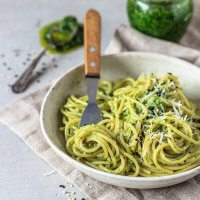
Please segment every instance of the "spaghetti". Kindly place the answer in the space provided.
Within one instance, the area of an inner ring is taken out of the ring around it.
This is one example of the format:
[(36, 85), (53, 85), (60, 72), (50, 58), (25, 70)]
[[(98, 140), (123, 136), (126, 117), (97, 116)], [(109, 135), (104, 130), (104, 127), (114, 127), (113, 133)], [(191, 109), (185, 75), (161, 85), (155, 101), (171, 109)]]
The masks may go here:
[(85, 107), (86, 107), (88, 98), (87, 96), (76, 97), (72, 95), (61, 109), (63, 117), (63, 127), (59, 128), (65, 133), (67, 152), (75, 159), (91, 167), (110, 173), (131, 176), (138, 176), (149, 177), (170, 175), (186, 171), (196, 167), (200, 165), (200, 116), (197, 112), (197, 108), (187, 99), (183, 93), (177, 78), (169, 73), (160, 78), (152, 74), (145, 77), (142, 75), (136, 80), (129, 78), (115, 81), (113, 84), (107, 81), (100, 81), (97, 96), (97, 103), (103, 114), (103, 120), (97, 124), (87, 125), (83, 127), (79, 127), (80, 120)]

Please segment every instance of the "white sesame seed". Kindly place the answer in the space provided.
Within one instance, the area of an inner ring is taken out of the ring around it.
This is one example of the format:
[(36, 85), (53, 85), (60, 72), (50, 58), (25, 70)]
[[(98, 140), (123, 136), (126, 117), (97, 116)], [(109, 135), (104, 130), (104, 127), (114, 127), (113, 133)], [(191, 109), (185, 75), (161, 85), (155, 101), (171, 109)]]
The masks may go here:
[(51, 171), (42, 175), (46, 176), (49, 176), (57, 172), (54, 170)]

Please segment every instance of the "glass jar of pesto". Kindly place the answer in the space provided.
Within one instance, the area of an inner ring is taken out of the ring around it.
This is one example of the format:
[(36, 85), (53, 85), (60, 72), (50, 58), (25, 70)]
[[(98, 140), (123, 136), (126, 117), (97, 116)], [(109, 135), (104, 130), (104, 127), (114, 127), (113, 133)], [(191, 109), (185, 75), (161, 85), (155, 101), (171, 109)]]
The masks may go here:
[(128, 0), (127, 8), (128, 14), (129, 19), (131, 26), (146, 34), (163, 39), (178, 42), (181, 38), (185, 32), (190, 21), (192, 17), (193, 9), (193, 5), (192, 0)]

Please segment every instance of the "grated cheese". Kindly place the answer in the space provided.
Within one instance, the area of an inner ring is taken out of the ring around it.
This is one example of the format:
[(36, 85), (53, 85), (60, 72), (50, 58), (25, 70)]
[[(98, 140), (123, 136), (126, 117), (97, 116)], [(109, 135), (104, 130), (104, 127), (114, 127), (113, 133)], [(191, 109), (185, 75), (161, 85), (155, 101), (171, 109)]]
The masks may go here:
[(158, 116), (155, 110), (153, 110), (154, 115), (157, 117), (158, 117)]
[(163, 141), (164, 132), (161, 132), (160, 134), (160, 138), (159, 143), (161, 144)]

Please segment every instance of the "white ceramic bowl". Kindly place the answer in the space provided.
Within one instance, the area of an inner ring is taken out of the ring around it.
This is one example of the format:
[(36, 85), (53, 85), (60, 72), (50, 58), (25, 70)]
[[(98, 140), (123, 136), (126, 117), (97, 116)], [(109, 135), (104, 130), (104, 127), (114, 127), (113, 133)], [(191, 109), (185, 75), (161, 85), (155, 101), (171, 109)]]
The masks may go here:
[[(64, 135), (58, 129), (61, 123), (60, 107), (62, 106), (68, 96), (72, 94), (77, 95), (81, 95), (86, 94), (86, 87), (84, 79), (83, 66), (77, 66), (60, 77), (56, 83), (50, 89), (44, 100), (41, 111), (41, 125), (44, 136), (49, 144), (58, 154), (60, 156), (76, 168), (85, 174), (106, 183), (129, 188), (158, 188), (176, 184), (187, 180), (200, 173), (200, 167), (188, 171), (180, 174), (161, 177), (152, 177), (148, 178), (144, 177), (130, 177), (106, 173), (95, 169), (78, 162), (69, 156), (66, 152)], [(159, 75), (163, 75), (170, 72), (179, 77), (181, 83), (187, 96), (197, 103), (200, 102), (200, 94), (199, 90), (200, 86), (200, 69), (189, 63), (179, 59), (157, 54), (137, 52), (129, 52), (127, 53), (121, 53), (113, 55), (103, 56), (101, 62), (101, 78), (105, 80), (115, 80), (120, 78), (129, 76), (133, 77), (137, 77), (142, 73), (146, 74), (153, 73)]]

